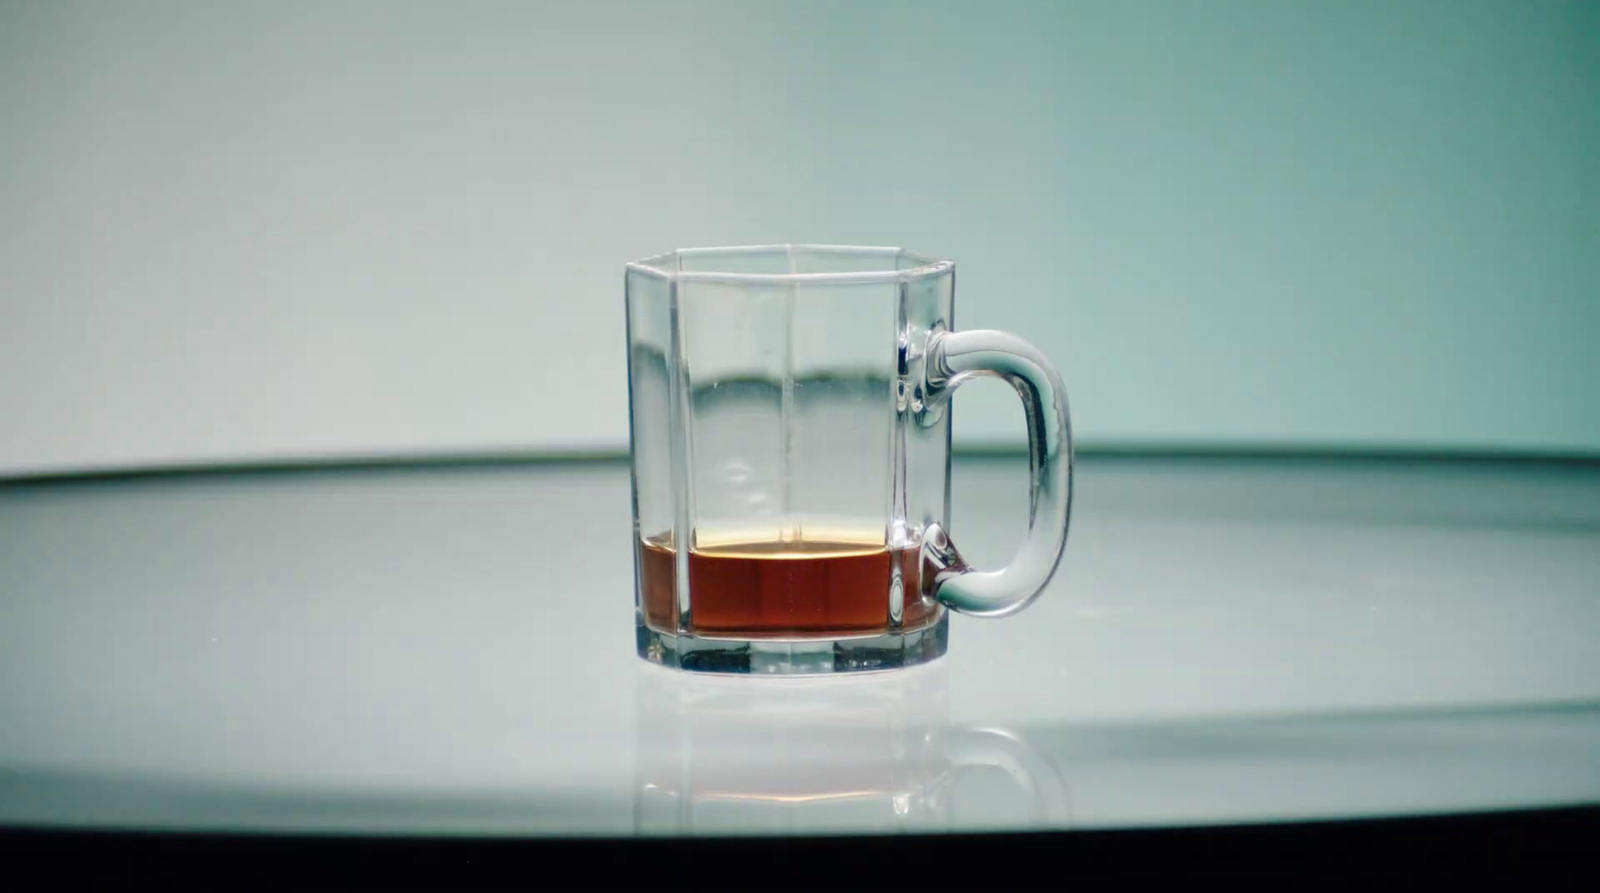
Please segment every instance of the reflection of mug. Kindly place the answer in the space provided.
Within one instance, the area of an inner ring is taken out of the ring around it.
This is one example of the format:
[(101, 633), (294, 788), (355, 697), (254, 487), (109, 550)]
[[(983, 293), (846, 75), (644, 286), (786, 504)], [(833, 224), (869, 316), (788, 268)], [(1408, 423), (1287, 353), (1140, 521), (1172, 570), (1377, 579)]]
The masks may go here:
[(642, 833), (825, 833), (993, 827), (1062, 827), (1068, 820), (1065, 792), (1057, 771), (1018, 736), (995, 730), (949, 728), (947, 718), (947, 679), (938, 665), (903, 673), (844, 679), (772, 680), (756, 688), (736, 680), (680, 676), (649, 667), (639, 668), (636, 689), (637, 740), (636, 827)]
[[(926, 662), (945, 652), (947, 608), (985, 616), (1006, 615), (1027, 605), (1048, 584), (1064, 548), (1070, 510), (1071, 444), (1066, 396), (1058, 372), (1038, 350), (1016, 335), (990, 330), (952, 331), (954, 264), (894, 249), (817, 246), (769, 246), (677, 251), (627, 266), (627, 304), (636, 549), (636, 616), (639, 654), (653, 661), (690, 670), (792, 674), (882, 669)], [(1029, 530), (1011, 566), (980, 572), (965, 564), (949, 536), (950, 395), (961, 383), (986, 374), (1011, 383), (1024, 403), (1033, 469)]]

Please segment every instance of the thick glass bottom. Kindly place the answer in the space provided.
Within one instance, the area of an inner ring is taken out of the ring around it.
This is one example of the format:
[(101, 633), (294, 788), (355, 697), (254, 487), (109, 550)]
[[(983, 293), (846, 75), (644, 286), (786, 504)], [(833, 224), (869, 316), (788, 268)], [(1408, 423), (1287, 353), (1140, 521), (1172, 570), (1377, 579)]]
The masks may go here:
[(664, 633), (649, 628), (638, 618), (636, 636), (638, 655), (654, 663), (693, 672), (768, 675), (816, 675), (837, 673), (882, 671), (924, 664), (945, 654), (948, 638), (948, 615), (943, 615), (933, 624), (914, 631), (900, 631), (877, 635), (841, 638), (740, 640), (702, 638), (687, 634)]

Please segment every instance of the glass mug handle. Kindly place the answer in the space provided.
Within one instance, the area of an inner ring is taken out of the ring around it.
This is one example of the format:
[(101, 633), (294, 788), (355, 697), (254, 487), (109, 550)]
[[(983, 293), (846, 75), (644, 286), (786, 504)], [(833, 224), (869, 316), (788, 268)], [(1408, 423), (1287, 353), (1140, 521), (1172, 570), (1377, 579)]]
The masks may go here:
[(971, 330), (956, 332), (938, 331), (929, 336), (924, 369), (924, 410), (932, 419), (943, 415), (939, 410), (961, 384), (979, 376), (998, 377), (1010, 384), (1023, 402), (1028, 431), (1031, 478), (1029, 529), (1013, 562), (997, 571), (980, 571), (965, 563), (947, 532), (936, 522), (926, 526), (921, 551), (924, 579), (932, 579), (931, 596), (956, 611), (977, 616), (1000, 617), (1020, 611), (1041, 594), (1058, 567), (1065, 545), (1071, 509), (1072, 445), (1067, 396), (1058, 370), (1036, 347), (1016, 335), (996, 330)]

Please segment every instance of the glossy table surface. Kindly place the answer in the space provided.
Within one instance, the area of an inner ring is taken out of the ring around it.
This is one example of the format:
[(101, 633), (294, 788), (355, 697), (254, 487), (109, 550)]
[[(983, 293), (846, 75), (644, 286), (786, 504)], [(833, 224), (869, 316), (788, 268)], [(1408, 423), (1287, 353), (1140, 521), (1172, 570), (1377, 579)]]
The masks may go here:
[[(682, 676), (635, 657), (627, 463), (605, 461), (199, 474), (0, 484), (0, 824), (14, 826), (500, 835), (717, 834), (1138, 827), (1417, 814), (1600, 802), (1600, 465), (1577, 463), (1336, 459), (1088, 458), (1081, 459), (1074, 522), (1063, 569), (1039, 603), (1010, 620), (953, 619), (949, 656), (916, 670), (819, 680)], [(975, 564), (1004, 562), (1024, 522), (1026, 472), (1020, 457), (958, 460), (951, 530)]]

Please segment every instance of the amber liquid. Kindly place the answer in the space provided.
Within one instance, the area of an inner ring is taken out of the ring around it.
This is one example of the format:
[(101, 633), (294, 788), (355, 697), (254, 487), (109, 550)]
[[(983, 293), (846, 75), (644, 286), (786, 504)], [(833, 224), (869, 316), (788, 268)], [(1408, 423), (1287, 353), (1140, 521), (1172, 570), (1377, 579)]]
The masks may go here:
[[(937, 604), (920, 596), (919, 556), (916, 549), (891, 549), (879, 543), (801, 540), (738, 543), (689, 550), (688, 567), (693, 619), (691, 632), (702, 635), (733, 635), (750, 637), (860, 635), (890, 630), (891, 569), (899, 565), (903, 597), (901, 629), (918, 629), (936, 618)], [(675, 630), (677, 611), (674, 596), (675, 548), (659, 537), (641, 541), (639, 559), (641, 598), (648, 625), (659, 630)]]

